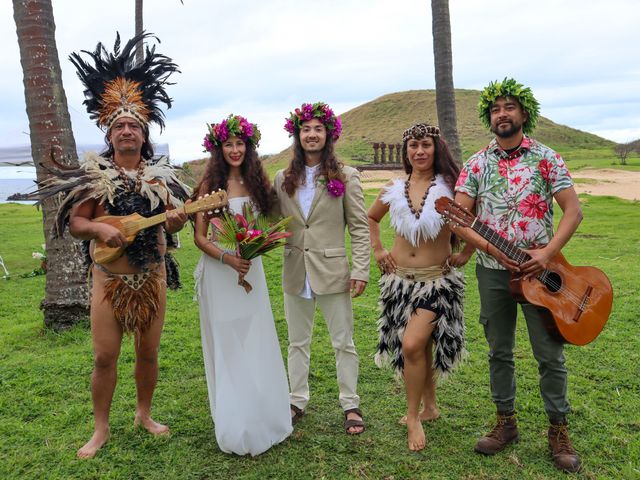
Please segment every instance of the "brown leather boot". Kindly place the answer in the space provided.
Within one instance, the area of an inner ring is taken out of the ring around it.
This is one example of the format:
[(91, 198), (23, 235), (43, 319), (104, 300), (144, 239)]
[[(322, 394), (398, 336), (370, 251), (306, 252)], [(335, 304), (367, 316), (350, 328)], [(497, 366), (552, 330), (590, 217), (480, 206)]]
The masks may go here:
[(516, 416), (514, 412), (507, 413), (498, 411), (496, 424), (490, 432), (478, 440), (474, 448), (475, 451), (486, 455), (493, 455), (503, 450), (508, 445), (512, 443), (517, 443), (519, 439), (519, 435), (517, 427)]
[(548, 439), (549, 447), (555, 467), (563, 471), (572, 473), (580, 471), (581, 467), (581, 459), (570, 442), (567, 423), (565, 422), (554, 424), (553, 422), (548, 429)]

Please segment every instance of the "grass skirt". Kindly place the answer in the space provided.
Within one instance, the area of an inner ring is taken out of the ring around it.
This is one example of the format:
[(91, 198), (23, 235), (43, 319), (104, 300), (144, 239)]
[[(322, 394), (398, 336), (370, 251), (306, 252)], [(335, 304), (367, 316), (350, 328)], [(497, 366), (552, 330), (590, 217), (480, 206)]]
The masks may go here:
[(452, 270), (439, 278), (427, 281), (416, 281), (401, 277), (395, 274), (384, 274), (379, 281), (380, 294), (379, 303), (381, 314), (378, 321), (379, 343), (374, 362), (380, 367), (387, 365), (392, 366), (398, 376), (402, 375), (404, 360), (402, 352), (402, 341), (406, 325), (418, 307), (423, 308), (428, 305), (427, 309), (436, 312), (435, 325), (432, 335), (435, 347), (434, 368), (436, 376), (442, 377), (450, 373), (465, 354), (465, 331), (463, 307), (464, 277), (460, 271)]

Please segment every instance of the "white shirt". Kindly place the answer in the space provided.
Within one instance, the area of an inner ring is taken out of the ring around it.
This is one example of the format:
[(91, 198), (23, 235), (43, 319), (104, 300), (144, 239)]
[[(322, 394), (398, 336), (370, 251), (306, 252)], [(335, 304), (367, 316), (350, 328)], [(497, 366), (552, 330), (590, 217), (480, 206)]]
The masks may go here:
[[(315, 177), (320, 164), (311, 167), (305, 166), (305, 172), (306, 176), (304, 185), (300, 186), (297, 190), (298, 199), (304, 218), (307, 219), (315, 193)], [(305, 283), (299, 294), (300, 297), (310, 299), (315, 296), (312, 290), (308, 279), (308, 275), (305, 275)]]

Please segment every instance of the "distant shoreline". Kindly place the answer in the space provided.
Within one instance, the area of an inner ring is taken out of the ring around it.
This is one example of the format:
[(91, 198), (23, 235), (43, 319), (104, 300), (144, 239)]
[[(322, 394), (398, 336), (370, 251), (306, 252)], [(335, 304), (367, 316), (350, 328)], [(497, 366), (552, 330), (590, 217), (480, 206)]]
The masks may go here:
[(35, 188), (35, 178), (12, 178), (8, 179), (0, 178), (0, 203), (16, 202), (32, 204), (33, 201), (20, 200), (16, 199), (10, 200), (10, 198), (15, 198), (14, 195), (24, 195), (32, 192)]

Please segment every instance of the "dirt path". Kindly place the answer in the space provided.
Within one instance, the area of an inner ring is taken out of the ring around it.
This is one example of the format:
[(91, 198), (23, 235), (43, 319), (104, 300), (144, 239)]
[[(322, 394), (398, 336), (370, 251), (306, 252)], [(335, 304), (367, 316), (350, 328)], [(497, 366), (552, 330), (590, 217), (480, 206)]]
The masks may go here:
[[(597, 195), (604, 196), (608, 195), (630, 200), (640, 200), (640, 172), (609, 169), (583, 169), (574, 173), (573, 176), (577, 193), (587, 193), (593, 195)], [(361, 176), (364, 188), (382, 188), (390, 178), (395, 178), (404, 176), (403, 170), (394, 170), (392, 171), (365, 171), (361, 172)]]

